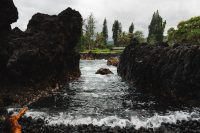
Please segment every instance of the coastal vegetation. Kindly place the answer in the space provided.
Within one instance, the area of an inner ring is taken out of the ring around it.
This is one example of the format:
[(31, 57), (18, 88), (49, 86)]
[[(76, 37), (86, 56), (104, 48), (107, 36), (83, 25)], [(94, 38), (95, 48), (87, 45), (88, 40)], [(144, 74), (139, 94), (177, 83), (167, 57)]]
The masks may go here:
[(170, 44), (181, 43), (186, 43), (200, 45), (200, 16), (196, 16), (198, 17), (192, 17), (191, 19), (184, 21), (182, 21), (178, 24), (177, 29), (173, 28), (170, 28), (168, 31), (168, 40)]
[(129, 28), (128, 31), (122, 31), (122, 24), (117, 20), (114, 21), (112, 28), (112, 36), (112, 40), (109, 36), (108, 29), (110, 29), (111, 27), (108, 27), (107, 22), (108, 21), (106, 18), (104, 19), (101, 32), (96, 32), (96, 20), (93, 14), (91, 13), (84, 21), (83, 23), (82, 34), (78, 45), (76, 49), (82, 53), (90, 52), (90, 51), (94, 53), (121, 53), (123, 49), (121, 50), (112, 50), (113, 47), (126, 47), (130, 42), (133, 37), (137, 38), (139, 41), (144, 42), (145, 40), (144, 35), (142, 31), (135, 31), (134, 33), (134, 27), (135, 29), (133, 22), (131, 23)]
[[(128, 31), (123, 31), (123, 25), (119, 20), (115, 20), (113, 23), (112, 27), (108, 27), (107, 23), (109, 21), (106, 17), (103, 21), (102, 27), (102, 31), (100, 32), (96, 32), (96, 24), (97, 22), (94, 15), (92, 13), (84, 20), (83, 25), (81, 38), (78, 45), (77, 50), (81, 52), (82, 53), (86, 53), (90, 52), (95, 53), (121, 53), (122, 51), (123, 50), (119, 50), (115, 51), (111, 49), (114, 47), (124, 47), (128, 46), (133, 38), (135, 38), (141, 43), (145, 43), (145, 42), (152, 45), (164, 43), (163, 42), (170, 44), (168, 45), (173, 45), (178, 43), (191, 44), (200, 44), (200, 17), (198, 16), (185, 21), (181, 21), (175, 28), (170, 28), (165, 35), (165, 28), (167, 23), (160, 15), (158, 10), (154, 12), (150, 23), (148, 28), (149, 32), (147, 37), (145, 37), (144, 33), (141, 31), (135, 30), (135, 27), (133, 22), (129, 25)], [(109, 29), (112, 30), (112, 37), (108, 34)]]

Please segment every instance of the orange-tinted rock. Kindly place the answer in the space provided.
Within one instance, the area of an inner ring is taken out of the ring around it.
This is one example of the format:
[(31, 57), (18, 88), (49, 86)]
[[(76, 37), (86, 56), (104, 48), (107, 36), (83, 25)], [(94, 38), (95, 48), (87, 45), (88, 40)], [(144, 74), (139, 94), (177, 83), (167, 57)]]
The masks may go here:
[(117, 67), (119, 63), (119, 59), (116, 57), (112, 57), (107, 60), (107, 65), (112, 65)]

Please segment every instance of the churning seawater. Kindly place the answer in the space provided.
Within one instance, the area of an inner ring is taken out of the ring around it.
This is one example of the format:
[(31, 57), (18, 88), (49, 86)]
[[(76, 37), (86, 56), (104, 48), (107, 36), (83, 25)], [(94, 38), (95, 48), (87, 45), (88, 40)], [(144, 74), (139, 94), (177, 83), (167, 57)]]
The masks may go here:
[[(31, 116), (34, 118), (43, 118), (49, 122), (49, 124), (68, 124), (72, 125), (87, 124), (92, 124), (100, 126), (102, 125), (113, 126), (111, 127), (118, 126), (122, 127), (129, 126), (135, 126), (136, 129), (141, 128), (139, 127), (152, 128), (159, 127), (162, 122), (174, 123), (178, 120), (184, 120), (199, 119), (200, 117), (198, 109), (180, 108), (176, 108), (170, 107), (164, 103), (157, 104), (156, 100), (151, 96), (142, 94), (138, 92), (134, 88), (130, 89), (128, 84), (122, 81), (122, 80), (117, 74), (117, 68), (113, 66), (106, 66), (106, 60), (93, 60), (89, 61), (85, 60), (80, 60), (80, 67), (82, 75), (78, 80), (71, 82), (63, 87), (62, 91), (56, 93), (51, 96), (37, 102), (33, 104), (31, 110), (27, 112), (27, 116)], [(103, 75), (98, 75), (94, 73), (100, 68), (108, 68), (115, 74)]]

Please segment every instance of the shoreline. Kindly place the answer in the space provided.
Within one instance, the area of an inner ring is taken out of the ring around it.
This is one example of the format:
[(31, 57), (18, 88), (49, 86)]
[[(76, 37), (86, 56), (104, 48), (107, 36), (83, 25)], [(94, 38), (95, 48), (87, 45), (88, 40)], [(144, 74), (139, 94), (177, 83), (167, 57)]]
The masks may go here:
[[(63, 125), (65, 124), (57, 125), (48, 125), (48, 122), (42, 119), (33, 119), (30, 117), (24, 117), (18, 122), (22, 125), (23, 129), (22, 128), (23, 132), (33, 133), (37, 133), (41, 132), (46, 133), (60, 133), (64, 132), (73, 133), (83, 133), (87, 132), (94, 133), (100, 133), (98, 132), (105, 133), (120, 133), (124, 132), (131, 133), (158, 133), (173, 132), (171, 133), (179, 132), (188, 133), (186, 132), (195, 133), (200, 132), (200, 121), (194, 120), (187, 121), (183, 120), (181, 121), (177, 121), (176, 124), (170, 123), (162, 123), (160, 127), (156, 128), (149, 128), (147, 129), (143, 127), (137, 129), (133, 126), (119, 127), (120, 126), (113, 127), (104, 125), (100, 126), (98, 126), (90, 124), (86, 125), (87, 124), (79, 125)], [(0, 131), (2, 130), (4, 126), (4, 122), (2, 121), (0, 121)]]

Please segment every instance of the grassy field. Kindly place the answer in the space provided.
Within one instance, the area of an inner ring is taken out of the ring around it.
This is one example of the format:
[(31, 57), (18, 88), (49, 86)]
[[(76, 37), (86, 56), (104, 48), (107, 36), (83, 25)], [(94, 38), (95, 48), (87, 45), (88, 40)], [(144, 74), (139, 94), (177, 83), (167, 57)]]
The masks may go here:
[(92, 53), (99, 54), (106, 53), (104, 54), (115, 53), (120, 53), (124, 50), (117, 50), (103, 49), (95, 49), (91, 50), (85, 50), (80, 53), (87, 53), (91, 51)]

